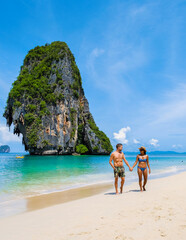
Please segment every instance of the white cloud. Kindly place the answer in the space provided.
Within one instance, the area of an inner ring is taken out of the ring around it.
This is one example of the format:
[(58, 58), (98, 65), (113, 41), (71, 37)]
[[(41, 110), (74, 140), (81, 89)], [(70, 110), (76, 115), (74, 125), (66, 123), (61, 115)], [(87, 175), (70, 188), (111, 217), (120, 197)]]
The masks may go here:
[(161, 102), (152, 106), (152, 102), (150, 105), (151, 110), (153, 106), (153, 117), (152, 115), (153, 120), (151, 121), (150, 125), (156, 125), (173, 121), (181, 119), (184, 119), (186, 116), (186, 84), (179, 84), (176, 89), (171, 89), (171, 91), (165, 92), (164, 95), (166, 99), (166, 101), (165, 102)]
[(21, 142), (21, 135), (19, 138), (18, 136), (13, 134), (13, 133), (9, 131), (9, 128), (1, 124), (0, 125), (0, 140), (4, 145), (4, 143), (15, 142)]
[(159, 146), (158, 142), (160, 141), (157, 139), (152, 138), (149, 142), (150, 144), (151, 145), (155, 147)]
[[(88, 57), (87, 64), (88, 74), (90, 75), (90, 79), (92, 79), (98, 88), (100, 88), (105, 91), (110, 91), (110, 84), (108, 84), (108, 80), (102, 77), (100, 73), (100, 71), (99, 73), (96, 66), (97, 62), (97, 61), (101, 55), (105, 52), (105, 50), (101, 48), (94, 48), (90, 53)], [(101, 81), (100, 79), (101, 77)]]
[(119, 59), (118, 59), (110, 65), (109, 69), (109, 73), (113, 73), (118, 76), (118, 72), (121, 74), (126, 73), (132, 70), (134, 70), (141, 67), (145, 64), (147, 59), (147, 55), (144, 50), (143, 47), (144, 46), (139, 46), (136, 48), (130, 46), (127, 51), (126, 55), (125, 55), (121, 57), (120, 55)]
[(118, 133), (113, 133), (114, 137), (114, 139), (118, 140), (119, 141), (124, 144), (127, 144), (128, 142), (128, 140), (126, 138), (126, 133), (130, 131), (132, 129), (128, 126), (125, 128), (121, 128)]
[(136, 18), (139, 14), (141, 16), (142, 13), (144, 16), (145, 10), (146, 12), (147, 8), (146, 6), (142, 6), (140, 7), (136, 7), (132, 9), (130, 13), (132, 17)]
[(133, 143), (136, 144), (140, 143), (140, 141), (136, 139), (133, 139)]
[(95, 57), (94, 58), (99, 56), (104, 53), (104, 49), (95, 48), (95, 50), (94, 48), (92, 52), (91, 53), (91, 57)]
[(96, 58), (97, 58), (104, 53), (104, 49), (98, 48), (94, 48), (91, 52), (89, 56), (88, 63), (87, 62), (88, 68), (94, 76), (95, 74), (96, 76), (95, 64), (95, 62)]
[(183, 147), (183, 145), (179, 144), (174, 144), (173, 143), (172, 148), (177, 149), (179, 149)]

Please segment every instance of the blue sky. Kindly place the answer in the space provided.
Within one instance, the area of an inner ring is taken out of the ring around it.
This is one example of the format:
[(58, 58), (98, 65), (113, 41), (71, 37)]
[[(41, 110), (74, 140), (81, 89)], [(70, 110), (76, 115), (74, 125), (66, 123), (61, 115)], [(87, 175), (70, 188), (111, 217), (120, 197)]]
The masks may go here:
[(6, 126), (5, 120), (2, 116), (11, 85), (18, 75), (25, 56), (31, 48), (58, 40), (67, 42), (75, 57), (83, 79), (83, 87), (90, 106), (90, 110), (97, 124), (109, 137), (114, 147), (117, 142), (123, 142), (125, 151), (135, 151), (141, 145), (145, 145), (148, 150), (167, 150), (186, 151), (186, 63), (186, 1), (172, 0), (157, 1), (91, 0), (87, 1), (39, 0), (1, 2), (0, 29), (0, 132), (0, 144), (9, 144), (13, 152), (18, 151), (24, 151), (24, 147), (21, 142), (21, 138), (12, 135)]

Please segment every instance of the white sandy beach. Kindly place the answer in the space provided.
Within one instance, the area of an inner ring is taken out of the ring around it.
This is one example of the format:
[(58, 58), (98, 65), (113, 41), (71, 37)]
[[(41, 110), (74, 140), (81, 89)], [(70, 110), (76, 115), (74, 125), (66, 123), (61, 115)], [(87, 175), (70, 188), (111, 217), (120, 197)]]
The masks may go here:
[(75, 239), (82, 240), (88, 239), (97, 240), (110, 240), (114, 239), (121, 240), (144, 240), (148, 239), (153, 240), (166, 239), (173, 240), (177, 239), (182, 240), (186, 239), (186, 193), (185, 188), (186, 176), (186, 172), (173, 176), (149, 181), (147, 185), (147, 191), (142, 193), (138, 191), (138, 183), (125, 187), (123, 195), (114, 195), (114, 189), (92, 196), (69, 202), (64, 203), (33, 211), (23, 213), (18, 215), (5, 218), (0, 220), (0, 235), (2, 240), (71, 240)]

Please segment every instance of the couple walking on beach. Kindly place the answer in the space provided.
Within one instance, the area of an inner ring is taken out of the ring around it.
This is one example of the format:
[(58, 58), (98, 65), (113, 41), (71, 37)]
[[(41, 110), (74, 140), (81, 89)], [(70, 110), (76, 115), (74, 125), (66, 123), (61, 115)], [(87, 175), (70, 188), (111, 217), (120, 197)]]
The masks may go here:
[[(139, 182), (140, 190), (142, 191), (146, 191), (145, 186), (147, 182), (148, 175), (147, 166), (149, 169), (149, 173), (150, 175), (151, 171), (149, 163), (149, 158), (147, 154), (146, 153), (146, 148), (142, 146), (142, 147), (139, 148), (140, 152), (141, 153), (137, 155), (136, 160), (131, 168), (130, 166), (124, 155), (123, 151), (122, 153), (123, 145), (120, 143), (119, 142), (116, 146), (116, 151), (111, 154), (109, 162), (112, 167), (114, 170), (115, 184), (116, 194), (118, 194), (118, 177), (121, 177), (121, 182), (120, 193), (122, 193), (125, 180), (125, 170), (123, 162), (124, 161), (129, 168), (130, 171), (133, 171), (133, 168), (138, 164), (137, 172), (139, 177)], [(142, 185), (142, 176), (144, 177), (144, 181)], [(114, 166), (112, 162), (112, 160), (114, 162)]]

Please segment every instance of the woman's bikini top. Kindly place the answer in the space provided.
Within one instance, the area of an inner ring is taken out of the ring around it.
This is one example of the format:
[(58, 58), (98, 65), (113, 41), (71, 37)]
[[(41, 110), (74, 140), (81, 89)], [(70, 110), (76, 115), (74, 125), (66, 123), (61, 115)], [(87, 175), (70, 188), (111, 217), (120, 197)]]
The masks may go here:
[(140, 162), (146, 162), (147, 160), (147, 158), (143, 159), (139, 157), (138, 160)]

